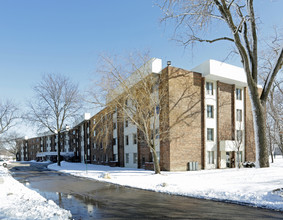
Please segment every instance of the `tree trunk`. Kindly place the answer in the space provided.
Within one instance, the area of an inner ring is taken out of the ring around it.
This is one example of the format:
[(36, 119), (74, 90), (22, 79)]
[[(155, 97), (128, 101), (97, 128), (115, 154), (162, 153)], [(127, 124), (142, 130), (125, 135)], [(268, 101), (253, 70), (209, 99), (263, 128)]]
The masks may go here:
[(60, 136), (60, 132), (58, 132), (58, 144), (57, 142), (58, 146), (57, 159), (57, 165), (60, 166), (61, 166), (60, 161), (60, 155), (61, 147), (60, 143), (61, 145)]
[(273, 153), (272, 144), (271, 135), (271, 131), (270, 127), (268, 127), (269, 137), (269, 145), (270, 149), (271, 163), (274, 163)]
[(283, 154), (283, 133), (280, 129), (279, 133), (280, 131), (279, 135), (280, 139), (279, 148), (282, 154)]
[(240, 152), (238, 147), (237, 154), (237, 167), (240, 168), (241, 167), (240, 164), (240, 157), (239, 159)]
[(156, 153), (155, 148), (152, 148), (152, 154), (153, 158), (154, 168), (155, 174), (160, 174), (161, 172), (160, 171), (160, 167), (158, 158)]
[(266, 117), (265, 119), (266, 111), (266, 107), (265, 103), (262, 103), (258, 97), (251, 92), (251, 100), (253, 108), (254, 129), (256, 149), (256, 161), (261, 168), (265, 167), (269, 167), (269, 158), (267, 142), (266, 131)]

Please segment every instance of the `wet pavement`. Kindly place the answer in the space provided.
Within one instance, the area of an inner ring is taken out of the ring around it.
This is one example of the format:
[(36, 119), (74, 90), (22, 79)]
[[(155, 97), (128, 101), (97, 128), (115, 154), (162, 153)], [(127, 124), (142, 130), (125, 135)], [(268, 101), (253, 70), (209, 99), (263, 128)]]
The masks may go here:
[(51, 199), (63, 208), (71, 211), (74, 219), (283, 219), (283, 212), (262, 209), (226, 203), (191, 198), (179, 196), (175, 196), (159, 193), (129, 188), (72, 176), (47, 169), (45, 164), (38, 164), (34, 163), (26, 164), (15, 163), (9, 168), (12, 173), (13, 177), (24, 184), (28, 187), (38, 192), (47, 199)]

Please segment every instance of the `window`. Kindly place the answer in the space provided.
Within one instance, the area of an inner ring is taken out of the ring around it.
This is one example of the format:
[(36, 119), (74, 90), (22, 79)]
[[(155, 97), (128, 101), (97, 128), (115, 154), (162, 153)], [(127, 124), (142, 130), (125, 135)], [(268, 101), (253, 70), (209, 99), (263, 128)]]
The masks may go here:
[(236, 137), (238, 142), (241, 142), (242, 140), (242, 130), (237, 130), (236, 133)]
[(160, 110), (160, 108), (158, 104), (156, 107), (156, 113), (159, 114)]
[(211, 95), (213, 95), (213, 83), (211, 82), (206, 82), (206, 94)]
[(135, 134), (137, 133), (133, 134), (133, 144), (137, 144), (137, 134)]
[(207, 118), (214, 118), (214, 110), (213, 105), (207, 105)]
[(116, 161), (117, 155), (115, 154), (113, 154), (113, 161)]
[(97, 144), (93, 143), (93, 149), (96, 149), (96, 145)]
[(207, 128), (207, 140), (210, 141), (214, 141), (214, 129), (212, 128)]
[(93, 161), (96, 161), (96, 155), (93, 155)]
[(127, 134), (125, 137), (125, 145), (129, 145), (129, 136)]
[(96, 136), (96, 131), (94, 129), (93, 136)]
[(214, 164), (214, 151), (208, 151), (208, 164)]
[(129, 153), (126, 153), (126, 163), (129, 163)]
[(113, 122), (113, 130), (117, 129), (116, 128), (116, 122)]
[(116, 145), (116, 138), (113, 138), (113, 145)]
[(133, 153), (133, 163), (136, 164), (137, 162), (137, 153)]
[(157, 129), (159, 128), (155, 129), (155, 138), (158, 139), (159, 139), (159, 129)]
[(125, 127), (128, 127), (128, 120), (126, 118), (125, 123)]
[(240, 89), (236, 88), (236, 100), (242, 100), (242, 89)]
[(238, 121), (242, 121), (242, 110), (238, 109), (236, 111), (236, 120)]

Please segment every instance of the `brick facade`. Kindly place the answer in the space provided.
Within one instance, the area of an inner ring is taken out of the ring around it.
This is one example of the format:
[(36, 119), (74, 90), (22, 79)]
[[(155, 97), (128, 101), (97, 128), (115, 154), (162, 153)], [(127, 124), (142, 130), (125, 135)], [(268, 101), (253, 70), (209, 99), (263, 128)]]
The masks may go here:
[(187, 170), (188, 162), (198, 162), (198, 164), (202, 164), (202, 146), (201, 142), (202, 138), (201, 125), (201, 97), (202, 79), (201, 74), (195, 73), (181, 69), (170, 67), (168, 68), (168, 83), (169, 107), (167, 116), (169, 119), (169, 127), (170, 137), (169, 142), (170, 166), (170, 170)]

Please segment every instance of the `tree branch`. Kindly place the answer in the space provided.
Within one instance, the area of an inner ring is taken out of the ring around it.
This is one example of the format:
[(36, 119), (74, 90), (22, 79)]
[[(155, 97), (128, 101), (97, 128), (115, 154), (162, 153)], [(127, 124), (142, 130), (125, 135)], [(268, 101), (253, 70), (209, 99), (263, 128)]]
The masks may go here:
[(197, 42), (202, 42), (213, 43), (218, 41), (225, 40), (233, 42), (235, 41), (231, 38), (227, 37), (222, 37), (210, 40), (206, 39), (202, 39), (195, 36), (191, 36), (192, 38), (185, 42), (183, 43), (186, 45), (190, 43), (190, 42), (199, 41)]
[(263, 90), (260, 98), (262, 102), (265, 102), (267, 100), (268, 96), (270, 90), (276, 75), (282, 67), (283, 63), (283, 46), (282, 46), (275, 64), (273, 69), (272, 70), (269, 74), (265, 82)]

